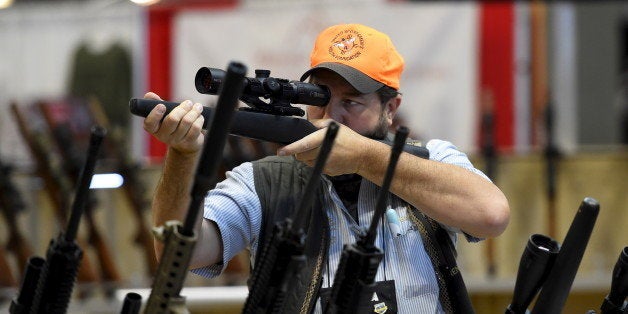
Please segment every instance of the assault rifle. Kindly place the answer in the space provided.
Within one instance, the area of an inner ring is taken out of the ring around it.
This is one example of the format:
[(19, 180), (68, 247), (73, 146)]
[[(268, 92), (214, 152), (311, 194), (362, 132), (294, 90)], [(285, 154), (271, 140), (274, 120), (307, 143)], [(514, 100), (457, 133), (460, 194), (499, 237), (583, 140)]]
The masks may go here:
[[(19, 274), (23, 273), (26, 264), (28, 259), (32, 254), (32, 247), (25, 238), (19, 227), (18, 219), (17, 215), (25, 210), (26, 205), (22, 196), (13, 179), (12, 175), (13, 167), (0, 160), (0, 209), (3, 214), (8, 231), (8, 237), (6, 249), (13, 254), (19, 267)], [(6, 269), (1, 266), (0, 272), (2, 272), (2, 276), (11, 276), (8, 265)], [(6, 280), (0, 280), (0, 286)], [(1, 260), (0, 265), (4, 264)], [(2, 258), (5, 256), (4, 251)]]
[[(31, 153), (35, 160), (37, 173), (43, 180), (46, 191), (53, 203), (53, 210), (60, 226), (67, 222), (67, 212), (70, 208), (71, 186), (67, 179), (55, 165), (50, 156), (51, 149), (47, 146), (47, 142), (44, 138), (42, 133), (31, 129), (25, 115), (16, 103), (11, 103), (11, 110), (17, 122), (20, 131)], [(94, 270), (88, 255), (83, 258), (81, 269), (79, 269), (78, 282), (94, 282), (98, 280), (98, 276)], [(79, 238), (79, 246), (84, 247), (86, 246)]]
[(599, 212), (599, 203), (595, 199), (587, 197), (581, 203), (561, 246), (550, 237), (542, 235), (533, 235), (530, 239), (522, 256), (515, 286), (513, 300), (506, 310), (506, 314), (528, 313), (527, 307), (537, 293), (540, 292), (531, 313), (561, 313), (590, 237)]
[(52, 239), (46, 253), (46, 259), (35, 257), (29, 260), (28, 268), (26, 272), (17, 298), (12, 301), (10, 308), (10, 313), (66, 313), (83, 255), (83, 251), (76, 241), (80, 220), (89, 199), (89, 189), (96, 163), (99, 149), (106, 132), (102, 127), (94, 126), (91, 132), (88, 154), (79, 178), (70, 218), (65, 231), (61, 231), (57, 237)]
[[(116, 170), (124, 178), (124, 183), (121, 187), (133, 213), (136, 224), (136, 230), (134, 238), (134, 242), (142, 249), (145, 260), (147, 273), (151, 276), (155, 274), (157, 267), (157, 261), (155, 256), (153, 236), (150, 232), (149, 224), (146, 221), (145, 213), (150, 207), (150, 201), (146, 196), (146, 187), (141, 177), (141, 166), (138, 162), (134, 161), (124, 149), (127, 146), (119, 129), (115, 128), (111, 130), (110, 135), (106, 143), (106, 150), (113, 155), (116, 163)], [(95, 100), (88, 101), (89, 112), (92, 118), (97, 124), (109, 129), (110, 125), (109, 120), (100, 103)]]
[(157, 238), (164, 242), (164, 248), (157, 272), (153, 282), (151, 292), (145, 308), (145, 313), (161, 313), (186, 312), (184, 298), (180, 294), (197, 238), (195, 228), (199, 218), (198, 215), (206, 193), (216, 185), (216, 173), (221, 162), (223, 153), (231, 122), (243, 88), (241, 83), (246, 72), (246, 66), (237, 62), (231, 62), (228, 66), (215, 111), (205, 141), (197, 167), (191, 190), (191, 200), (183, 224), (177, 221), (167, 221), (157, 233)]
[(335, 276), (330, 299), (324, 306), (324, 313), (351, 313), (357, 308), (362, 296), (362, 292), (365, 288), (374, 284), (379, 265), (384, 255), (383, 251), (375, 246), (375, 241), (377, 233), (377, 227), (385, 212), (388, 193), (398, 159), (402, 151), (409, 132), (406, 127), (401, 126), (397, 130), (392, 148), (387, 170), (380, 190), (377, 197), (375, 211), (368, 230), (366, 234), (360, 235), (358, 241), (352, 244), (345, 244)]
[(332, 122), (329, 126), (313, 169), (308, 180), (300, 203), (292, 213), (290, 217), (276, 223), (271, 236), (262, 249), (261, 253), (257, 258), (258, 262), (253, 270), (251, 288), (243, 310), (244, 314), (271, 313), (284, 313), (284, 304), (288, 295), (292, 290), (292, 283), (299, 280), (295, 278), (298, 271), (303, 268), (306, 262), (305, 249), (305, 230), (308, 223), (307, 218), (310, 216), (306, 214), (312, 206), (313, 198), (318, 194), (321, 176), (339, 128), (337, 124)]
[[(37, 105), (48, 126), (49, 130), (61, 156), (62, 162), (62, 167), (67, 177), (78, 184), (81, 171), (80, 167), (83, 162), (84, 157), (78, 150), (73, 132), (67, 121), (56, 121), (49, 105), (40, 101)], [(88, 237), (88, 242), (94, 249), (98, 257), (101, 278), (105, 284), (105, 292), (108, 297), (112, 296), (116, 285), (121, 279), (109, 248), (97, 225), (94, 217), (98, 204), (98, 200), (94, 194), (90, 192), (86, 205), (84, 215), (87, 223)], [(68, 196), (73, 187), (69, 186), (62, 186), (59, 188), (67, 190)]]
[[(628, 314), (628, 303), (626, 299), (628, 296), (628, 246), (621, 251), (612, 273), (612, 277), (610, 291), (602, 303), (600, 309), (602, 314)], [(596, 314), (594, 310), (586, 312), (589, 314)]]

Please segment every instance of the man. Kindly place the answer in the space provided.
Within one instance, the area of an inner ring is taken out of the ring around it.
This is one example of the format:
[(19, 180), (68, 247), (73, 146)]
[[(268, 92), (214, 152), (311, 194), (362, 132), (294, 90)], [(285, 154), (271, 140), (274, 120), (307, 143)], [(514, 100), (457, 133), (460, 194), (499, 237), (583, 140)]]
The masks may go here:
[[(300, 274), (312, 278), (296, 288), (296, 300), (288, 301), (291, 312), (308, 312), (315, 307), (318, 312), (322, 307), (316, 296), (326, 296), (332, 284), (344, 242), (352, 244), (369, 224), (373, 215), (376, 195), (383, 180), (390, 154), (390, 146), (376, 140), (384, 137), (401, 103), (401, 96), (398, 92), (404, 63), (388, 36), (367, 26), (356, 24), (330, 26), (319, 34), (311, 55), (311, 68), (301, 78), (329, 87), (332, 97), (325, 107), (307, 107), (307, 117), (319, 130), (278, 150), (277, 155), (236, 167), (205, 199), (203, 220), (199, 222), (199, 237), (190, 269), (201, 276), (218, 276), (229, 260), (243, 249), (250, 248), (253, 257), (263, 244), (274, 222), (286, 217), (294, 208), (303, 192), (304, 176), (314, 163), (326, 131), (326, 127), (332, 120), (341, 123), (324, 171), (323, 188), (310, 214), (306, 249), (309, 261)], [(361, 306), (373, 311), (373, 305), (405, 313), (441, 313), (450, 307), (442, 304), (448, 297), (439, 283), (432, 259), (424, 245), (423, 224), (415, 218), (422, 214), (442, 226), (454, 241), (458, 232), (473, 241), (501, 234), (509, 221), (509, 205), (503, 193), (469, 162), (468, 158), (450, 143), (432, 139), (426, 146), (430, 153), (429, 161), (407, 153), (401, 153), (390, 189), (389, 206), (399, 218), (401, 231), (394, 234), (381, 222), (375, 245), (386, 253), (376, 276), (376, 287)], [(155, 192), (153, 208), (154, 225), (161, 225), (168, 220), (183, 220), (189, 200), (189, 186), (203, 142), (201, 105), (185, 101), (164, 118), (165, 107), (158, 105), (144, 120), (144, 129), (169, 145), (162, 176)], [(157, 242), (157, 256), (161, 256), (162, 244)], [(154, 93), (147, 93), (145, 97), (160, 99)]]

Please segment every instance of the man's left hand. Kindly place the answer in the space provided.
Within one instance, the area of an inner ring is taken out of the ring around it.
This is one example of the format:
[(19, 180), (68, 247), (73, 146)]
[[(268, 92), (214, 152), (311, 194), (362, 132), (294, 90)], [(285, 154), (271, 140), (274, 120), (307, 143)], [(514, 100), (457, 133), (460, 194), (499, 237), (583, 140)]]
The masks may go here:
[[(373, 141), (355, 132), (348, 127), (338, 123), (339, 129), (329, 156), (323, 173), (333, 176), (344, 174), (358, 173), (362, 166), (364, 158), (363, 153), (368, 150)], [(311, 167), (315, 164), (317, 158), (329, 125), (334, 120), (328, 119), (311, 120), (311, 123), (320, 129), (295, 142), (278, 149), (277, 154), (281, 156), (294, 155), (296, 159), (303, 162)]]

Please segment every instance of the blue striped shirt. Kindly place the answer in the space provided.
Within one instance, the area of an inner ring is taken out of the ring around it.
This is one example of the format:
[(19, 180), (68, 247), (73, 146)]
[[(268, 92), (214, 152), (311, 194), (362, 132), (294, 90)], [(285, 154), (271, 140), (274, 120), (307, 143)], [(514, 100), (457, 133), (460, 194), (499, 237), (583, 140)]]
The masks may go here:
[[(401, 229), (400, 235), (392, 235), (386, 217), (379, 225), (375, 244), (386, 253), (377, 272), (376, 281), (395, 280), (395, 286), (399, 313), (443, 313), (438, 297), (439, 291), (431, 260), (424, 249), (420, 233), (408, 217), (408, 209), (406, 203), (393, 196), (388, 206), (396, 211)], [(204, 218), (214, 221), (220, 230), (223, 242), (223, 259), (228, 261), (244, 249), (249, 249), (253, 260), (257, 249), (259, 232), (261, 227), (262, 213), (260, 202), (255, 191), (253, 176), (253, 168), (251, 163), (244, 163), (227, 173), (227, 178), (208, 193), (204, 205)], [(322, 288), (331, 287), (343, 247), (344, 243), (355, 243), (360, 232), (366, 230), (370, 224), (374, 211), (379, 187), (363, 178), (358, 198), (358, 222), (354, 219), (345, 207), (328, 179), (324, 178), (326, 192), (324, 203), (328, 216), (330, 228), (329, 260), (324, 268)], [(482, 172), (474, 168), (467, 156), (449, 142), (438, 140), (430, 140), (426, 146), (430, 152), (430, 159), (463, 167), (486, 178)], [(193, 273), (208, 277), (218, 276), (226, 267), (225, 262), (192, 270)], [(455, 244), (460, 230), (446, 226)], [(480, 240), (465, 234), (468, 241)], [(315, 312), (320, 313), (320, 301)]]

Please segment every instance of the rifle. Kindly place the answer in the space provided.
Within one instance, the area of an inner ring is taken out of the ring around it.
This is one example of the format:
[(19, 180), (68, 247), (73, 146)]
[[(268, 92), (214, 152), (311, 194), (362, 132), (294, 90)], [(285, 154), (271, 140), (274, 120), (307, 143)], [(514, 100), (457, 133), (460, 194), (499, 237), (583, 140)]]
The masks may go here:
[(586, 197), (581, 203), (569, 229), (561, 247), (550, 237), (540, 235), (532, 237), (522, 257), (512, 302), (506, 310), (506, 314), (528, 313), (526, 308), (539, 290), (540, 291), (531, 314), (544, 313), (560, 313), (564, 305), (583, 255), (599, 212), (599, 203), (594, 198)]
[[(116, 161), (117, 171), (124, 178), (123, 190), (135, 218), (136, 226), (136, 232), (134, 238), (134, 243), (138, 245), (143, 250), (145, 259), (146, 268), (148, 275), (153, 276), (157, 269), (157, 261), (155, 256), (154, 241), (144, 214), (150, 207), (150, 202), (146, 196), (146, 187), (140, 176), (141, 166), (138, 162), (133, 161), (124, 149), (124, 135), (117, 131), (120, 129), (113, 129), (107, 143), (107, 149), (114, 157)], [(109, 120), (100, 103), (96, 99), (88, 102), (89, 111), (92, 118), (96, 123), (105, 127), (110, 125)]]
[(385, 212), (387, 195), (394, 175), (395, 168), (409, 132), (406, 127), (401, 126), (397, 130), (392, 148), (387, 170), (380, 190), (377, 197), (375, 211), (368, 230), (366, 234), (360, 235), (358, 241), (352, 244), (345, 244), (332, 286), (331, 299), (324, 305), (324, 313), (350, 313), (354, 311), (360, 302), (362, 292), (365, 288), (374, 284), (379, 265), (384, 255), (383, 251), (374, 245), (377, 233), (377, 227)]
[(555, 115), (553, 105), (551, 101), (549, 101), (545, 108), (544, 118), (546, 138), (546, 145), (544, 149), (544, 154), (546, 161), (547, 190), (546, 190), (548, 202), (548, 235), (551, 237), (556, 237), (556, 195), (557, 173), (558, 164), (560, 157), (560, 153), (555, 142), (554, 133), (554, 125)]
[(197, 165), (195, 177), (191, 190), (191, 200), (183, 224), (177, 221), (168, 221), (156, 231), (157, 238), (164, 242), (164, 248), (157, 272), (153, 282), (151, 292), (145, 308), (145, 313), (171, 313), (176, 311), (187, 312), (185, 308), (185, 298), (180, 293), (197, 238), (195, 228), (198, 221), (198, 214), (207, 191), (216, 184), (216, 173), (221, 162), (226, 140), (237, 104), (243, 88), (241, 83), (246, 71), (246, 66), (237, 62), (230, 62), (228, 67), (224, 82), (203, 148)]
[[(81, 170), (80, 166), (83, 161), (83, 157), (74, 144), (75, 143), (71, 128), (66, 122), (56, 121), (49, 107), (44, 102), (39, 102), (37, 105), (45, 120), (54, 141), (62, 158), (63, 168), (69, 178), (78, 184)], [(108, 246), (95, 221), (94, 217), (94, 213), (98, 205), (98, 200), (92, 192), (88, 199), (84, 214), (87, 223), (88, 237), (88, 243), (94, 248), (99, 260), (100, 270), (100, 274), (106, 285), (105, 291), (107, 296), (112, 296), (115, 284), (121, 280)], [(60, 189), (64, 189), (69, 193), (72, 187), (68, 186), (61, 186)]]
[[(16, 286), (16, 281), (10, 268), (8, 260), (6, 258), (7, 255), (6, 252), (2, 246), (0, 246), (0, 288), (5, 288), (12, 287)], [(0, 300), (2, 300), (1, 295)]]
[(305, 250), (305, 241), (306, 235), (304, 231), (307, 225), (307, 210), (312, 207), (312, 202), (320, 184), (321, 175), (339, 128), (337, 124), (332, 122), (327, 131), (315, 164), (304, 191), (305, 191), (300, 203), (290, 217), (275, 224), (271, 237), (263, 247), (256, 266), (253, 271), (251, 288), (242, 313), (250, 314), (259, 313), (284, 313), (283, 309), (287, 296), (292, 290), (291, 283), (295, 282), (296, 273), (303, 267), (306, 261)]
[(624, 314), (628, 313), (628, 303), (625, 301), (628, 296), (628, 246), (621, 251), (613, 270), (610, 291), (604, 300), (600, 308), (602, 314)]
[[(484, 159), (485, 173), (494, 183), (496, 179), (496, 168), (497, 158), (494, 137), (494, 128), (493, 99), (491, 91), (485, 91), (482, 106), (481, 132), (482, 136), (481, 140), (482, 146), (482, 154)], [(489, 277), (494, 278), (497, 272), (497, 266), (495, 260), (495, 250), (494, 239), (488, 238), (485, 242), (486, 246), (487, 266), (487, 273)]]
[[(17, 217), (18, 213), (24, 211), (26, 206), (19, 190), (16, 186), (12, 179), (11, 174), (13, 170), (11, 166), (0, 160), (0, 205), (8, 230), (9, 235), (6, 247), (14, 256), (19, 268), (19, 272), (22, 273), (29, 257), (32, 253), (32, 248), (20, 230)], [(1, 273), (5, 272), (0, 270)], [(4, 259), (4, 251), (3, 256)]]
[(52, 239), (47, 250), (45, 260), (38, 257), (31, 259), (23, 282), (17, 298), (12, 301), (10, 308), (10, 313), (66, 313), (83, 255), (83, 251), (76, 241), (80, 220), (89, 199), (89, 188), (95, 167), (99, 148), (106, 133), (105, 129), (96, 126), (92, 128), (88, 153), (79, 180), (70, 217), (65, 232), (61, 231), (57, 237)]
[[(64, 224), (67, 220), (67, 216), (66, 212), (69, 208), (70, 193), (67, 189), (70, 185), (67, 180), (53, 164), (53, 162), (50, 158), (46, 142), (41, 133), (35, 131), (30, 129), (26, 118), (17, 104), (12, 102), (11, 109), (13, 114), (17, 122), (20, 132), (25, 140), (30, 151), (35, 160), (38, 175), (43, 178), (46, 191), (48, 195), (53, 202), (53, 207), (59, 224)], [(94, 282), (99, 279), (91, 264), (90, 260), (87, 255), (83, 260), (82, 266), (79, 270), (78, 279), (79, 282)], [(77, 240), (80, 246), (85, 247), (81, 240)]]

